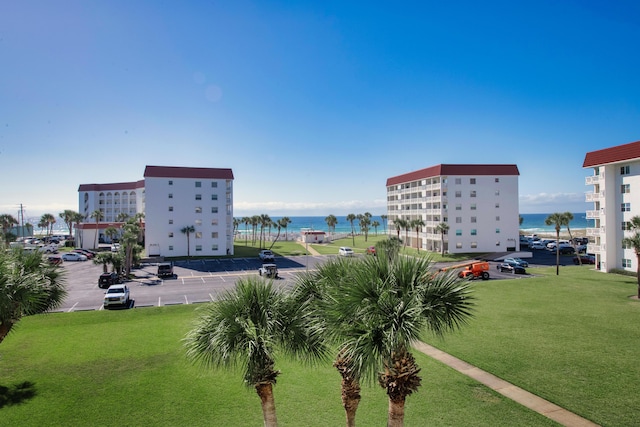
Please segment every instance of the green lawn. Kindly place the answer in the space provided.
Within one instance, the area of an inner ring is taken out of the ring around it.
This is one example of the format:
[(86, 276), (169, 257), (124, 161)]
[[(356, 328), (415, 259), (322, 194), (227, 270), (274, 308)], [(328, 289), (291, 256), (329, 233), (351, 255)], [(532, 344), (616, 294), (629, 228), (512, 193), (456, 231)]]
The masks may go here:
[[(20, 403), (0, 408), (0, 426), (83, 425), (193, 425), (262, 426), (259, 399), (253, 390), (244, 387), (237, 372), (210, 371), (187, 363), (180, 343), (196, 315), (197, 305), (117, 311), (61, 313), (25, 318), (0, 346), (0, 387), (31, 381), (36, 394)], [(636, 397), (640, 392), (637, 358), (639, 337), (640, 303), (627, 297), (635, 293), (635, 278), (603, 274), (584, 267), (564, 267), (557, 279), (553, 269), (528, 269), (540, 277), (526, 279), (475, 281), (478, 305), (475, 319), (459, 333), (448, 335), (445, 341), (429, 338), (430, 343), (604, 426), (637, 426)], [(406, 425), (473, 426), (548, 426), (556, 424), (510, 401), (424, 355), (416, 355), (422, 369), (423, 387), (407, 400)], [(340, 399), (340, 378), (329, 362), (314, 368), (279, 359), (276, 365), (282, 372), (274, 391), (280, 426), (336, 426), (345, 424)], [(384, 390), (372, 385), (365, 388), (357, 420), (359, 426), (385, 425), (387, 405)]]

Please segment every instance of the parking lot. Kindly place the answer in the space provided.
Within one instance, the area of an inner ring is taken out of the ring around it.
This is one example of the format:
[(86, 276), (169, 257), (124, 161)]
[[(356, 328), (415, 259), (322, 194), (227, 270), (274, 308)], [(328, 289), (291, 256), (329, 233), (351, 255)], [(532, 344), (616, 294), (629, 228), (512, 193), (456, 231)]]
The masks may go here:
[[(237, 258), (233, 259), (217, 259), (178, 261), (174, 263), (175, 277), (160, 279), (156, 276), (157, 264), (143, 264), (142, 268), (133, 270), (135, 279), (126, 282), (130, 289), (134, 307), (163, 306), (181, 304), (190, 304), (214, 301), (219, 293), (233, 288), (238, 277), (258, 276), (258, 269), (262, 263), (256, 258)], [(98, 279), (103, 270), (101, 266), (86, 262), (65, 262), (62, 267), (65, 272), (68, 291), (68, 296), (59, 311), (101, 310), (105, 290), (98, 287)], [(280, 277), (274, 282), (279, 286), (288, 287), (292, 286), (295, 275), (308, 269), (313, 270), (317, 264), (327, 260), (328, 256), (309, 256), (276, 257)], [(526, 259), (532, 267), (555, 265), (555, 253), (543, 250), (532, 251), (533, 257)], [(531, 275), (514, 275), (508, 272), (502, 273), (497, 270), (498, 262), (490, 261), (490, 280), (499, 279), (525, 278)], [(573, 265), (573, 256), (560, 256), (562, 266)]]

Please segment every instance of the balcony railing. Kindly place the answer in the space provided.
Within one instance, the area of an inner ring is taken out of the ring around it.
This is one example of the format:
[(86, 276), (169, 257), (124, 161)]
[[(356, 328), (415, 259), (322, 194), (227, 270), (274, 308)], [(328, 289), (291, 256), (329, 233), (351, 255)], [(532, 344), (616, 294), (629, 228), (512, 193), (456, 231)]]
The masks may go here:
[(598, 210), (596, 210), (586, 211), (586, 215), (587, 219), (596, 219), (602, 217), (600, 216), (604, 216), (604, 210), (602, 209)]
[(601, 200), (603, 196), (601, 193), (596, 193), (590, 192), (592, 193), (586, 193), (586, 199), (585, 197), (586, 202), (592, 202)]
[(600, 253), (604, 250), (604, 246), (603, 245), (589, 244), (587, 246), (587, 252), (590, 253)]
[(585, 185), (591, 185), (599, 183), (601, 178), (599, 175), (592, 175), (594, 176), (590, 176), (586, 177), (585, 181)]
[(605, 227), (601, 227), (597, 228), (587, 228), (586, 231), (587, 236), (600, 236), (600, 235), (605, 233)]

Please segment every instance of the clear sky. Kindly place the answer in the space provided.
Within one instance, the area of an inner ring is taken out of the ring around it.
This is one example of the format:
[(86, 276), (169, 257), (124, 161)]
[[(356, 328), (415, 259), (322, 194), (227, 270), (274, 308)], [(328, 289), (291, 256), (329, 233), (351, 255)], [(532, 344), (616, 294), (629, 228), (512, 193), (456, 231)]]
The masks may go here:
[(386, 178), (442, 163), (514, 163), (519, 166), (520, 213), (578, 212), (587, 210), (584, 162), (585, 152), (640, 140), (640, 1), (539, 0), (531, 1), (291, 1), (1, 0), (0, 13), (0, 212), (16, 215), (22, 203), (30, 216), (78, 209), (78, 185), (142, 180), (145, 165), (233, 168), (234, 176), (234, 215), (317, 215), (385, 212)]

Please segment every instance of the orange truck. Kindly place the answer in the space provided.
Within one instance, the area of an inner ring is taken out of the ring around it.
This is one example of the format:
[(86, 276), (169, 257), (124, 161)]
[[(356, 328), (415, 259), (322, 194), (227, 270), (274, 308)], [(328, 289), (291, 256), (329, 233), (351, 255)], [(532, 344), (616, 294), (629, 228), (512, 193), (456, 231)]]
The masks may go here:
[(485, 261), (474, 260), (467, 262), (446, 267), (440, 269), (440, 271), (444, 271), (456, 269), (460, 269), (457, 275), (461, 278), (473, 279), (480, 278), (483, 280), (487, 280), (490, 278), (489, 271), (489, 264)]

